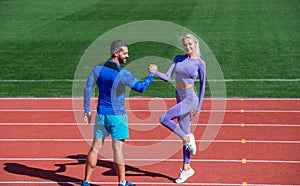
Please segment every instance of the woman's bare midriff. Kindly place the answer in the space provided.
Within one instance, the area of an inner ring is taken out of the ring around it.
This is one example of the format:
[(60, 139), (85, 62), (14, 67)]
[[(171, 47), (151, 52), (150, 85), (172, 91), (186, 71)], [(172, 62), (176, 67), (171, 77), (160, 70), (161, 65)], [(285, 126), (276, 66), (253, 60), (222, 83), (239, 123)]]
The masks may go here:
[(193, 86), (193, 84), (183, 83), (185, 82), (176, 81), (176, 88), (185, 88), (183, 89), (188, 88), (194, 87)]

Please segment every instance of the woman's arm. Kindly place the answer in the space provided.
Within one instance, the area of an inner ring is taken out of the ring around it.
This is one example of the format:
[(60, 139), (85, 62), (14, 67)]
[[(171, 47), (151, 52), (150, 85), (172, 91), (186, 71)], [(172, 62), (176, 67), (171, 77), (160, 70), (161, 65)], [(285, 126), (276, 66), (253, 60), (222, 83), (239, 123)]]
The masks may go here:
[(197, 109), (197, 113), (199, 113), (201, 109), (204, 96), (205, 92), (206, 75), (206, 67), (205, 62), (201, 61), (200, 66), (199, 64), (198, 72), (200, 81), (199, 86), (199, 99)]
[(156, 76), (161, 79), (168, 82), (171, 78), (173, 74), (175, 66), (175, 62), (173, 62), (168, 70), (165, 74), (158, 71), (155, 73)]

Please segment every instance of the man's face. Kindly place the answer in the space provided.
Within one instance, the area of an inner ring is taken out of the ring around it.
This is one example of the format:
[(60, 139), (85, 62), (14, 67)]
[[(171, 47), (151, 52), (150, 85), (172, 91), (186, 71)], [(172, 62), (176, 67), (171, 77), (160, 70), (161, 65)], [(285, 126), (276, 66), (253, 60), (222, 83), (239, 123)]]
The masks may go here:
[(126, 63), (126, 59), (129, 57), (128, 52), (128, 47), (122, 47), (122, 51), (121, 49), (117, 54), (117, 57), (119, 61), (120, 64), (125, 64)]

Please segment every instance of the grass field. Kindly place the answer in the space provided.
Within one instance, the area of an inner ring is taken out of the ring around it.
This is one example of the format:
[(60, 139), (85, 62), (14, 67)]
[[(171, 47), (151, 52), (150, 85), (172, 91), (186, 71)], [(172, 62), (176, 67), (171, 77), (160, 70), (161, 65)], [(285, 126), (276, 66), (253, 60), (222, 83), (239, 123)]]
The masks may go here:
[[(104, 33), (121, 25), (135, 21), (148, 20), (160, 20), (175, 23), (191, 30), (202, 38), (213, 52), (218, 61), (224, 75), (228, 97), (300, 97), (300, 1), (294, 0), (198, 0), (177, 1), (172, 0), (146, 1), (132, 0), (128, 1), (88, 0), (84, 1), (78, 0), (59, 1), (55, 0), (29, 0), (25, 1), (13, 0), (0, 0), (0, 69), (0, 97), (72, 97), (72, 81), (74, 73), (82, 55), (92, 42)], [(141, 42), (131, 45), (129, 62), (142, 57), (152, 55), (164, 57), (170, 59), (182, 51), (160, 43)], [(174, 91), (171, 85), (163, 82), (155, 81), (144, 94), (131, 93), (130, 96), (173, 97)], [(209, 82), (207, 86), (206, 97), (211, 97)]]

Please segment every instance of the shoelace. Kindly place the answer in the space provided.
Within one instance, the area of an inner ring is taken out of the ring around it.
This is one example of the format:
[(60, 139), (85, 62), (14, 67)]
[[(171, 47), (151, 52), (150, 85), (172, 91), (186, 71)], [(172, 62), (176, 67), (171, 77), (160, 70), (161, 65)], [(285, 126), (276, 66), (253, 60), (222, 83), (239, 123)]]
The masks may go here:
[(183, 171), (181, 170), (180, 169), (180, 174), (178, 179), (180, 179), (181, 180), (183, 175)]
[(188, 142), (186, 145), (185, 143), (185, 148), (189, 150), (192, 146), (191, 145), (190, 146)]

